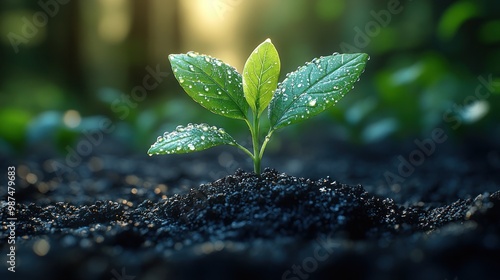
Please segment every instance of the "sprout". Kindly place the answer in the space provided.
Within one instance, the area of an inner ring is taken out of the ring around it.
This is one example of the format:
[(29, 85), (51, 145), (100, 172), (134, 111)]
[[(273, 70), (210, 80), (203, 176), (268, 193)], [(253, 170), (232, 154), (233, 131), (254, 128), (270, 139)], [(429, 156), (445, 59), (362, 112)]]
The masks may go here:
[[(200, 151), (219, 145), (231, 145), (239, 148), (251, 157), (254, 163), (255, 174), (260, 174), (260, 166), (264, 151), (274, 131), (292, 124), (311, 118), (336, 104), (345, 94), (351, 90), (361, 74), (369, 57), (365, 53), (349, 54), (334, 54), (315, 59), (298, 68), (295, 72), (287, 74), (285, 80), (278, 84), (281, 65), (278, 53), (271, 40), (267, 39), (254, 50), (246, 61), (242, 75), (233, 67), (215, 58), (193, 52), (169, 55), (174, 75), (182, 87), (191, 98), (211, 112), (230, 118), (243, 120), (249, 128), (252, 139), (253, 152), (239, 144), (221, 128), (204, 124), (189, 124), (185, 127), (180, 125), (172, 132), (166, 132), (158, 138), (148, 151), (148, 155), (176, 154)], [(260, 123), (262, 115), (266, 107), (270, 124), (266, 135), (262, 138)]]

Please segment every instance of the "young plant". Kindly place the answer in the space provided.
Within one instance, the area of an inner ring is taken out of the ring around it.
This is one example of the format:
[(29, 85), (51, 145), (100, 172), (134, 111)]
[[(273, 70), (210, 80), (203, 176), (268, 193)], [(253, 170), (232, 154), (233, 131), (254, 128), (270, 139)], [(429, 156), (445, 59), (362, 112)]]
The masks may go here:
[[(242, 75), (234, 68), (218, 59), (192, 52), (185, 54), (173, 54), (169, 55), (174, 75), (182, 87), (190, 97), (211, 112), (230, 118), (243, 120), (249, 127), (253, 144), (253, 152), (239, 144), (223, 129), (205, 124), (189, 124), (185, 126), (179, 126), (172, 132), (165, 132), (148, 150), (148, 155), (177, 154), (199, 151), (225, 144), (238, 147), (253, 159), (255, 173), (260, 174), (260, 166), (264, 151), (272, 135), (276, 130), (312, 117), (334, 105), (351, 89), (363, 71), (369, 58), (367, 54), (338, 54), (317, 58), (299, 68), (294, 72), (287, 74), (285, 80), (278, 85), (278, 79), (280, 72), (280, 61), (278, 53), (269, 38), (254, 50), (245, 63)], [(260, 125), (261, 115), (267, 107), (270, 125), (264, 138), (262, 138)]]

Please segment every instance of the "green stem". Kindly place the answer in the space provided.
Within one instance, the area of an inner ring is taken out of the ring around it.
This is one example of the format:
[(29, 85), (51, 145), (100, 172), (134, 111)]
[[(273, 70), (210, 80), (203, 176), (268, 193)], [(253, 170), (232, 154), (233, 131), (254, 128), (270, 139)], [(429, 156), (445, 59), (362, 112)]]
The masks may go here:
[(263, 154), (267, 145), (267, 144), (269, 141), (274, 131), (275, 130), (270, 130), (266, 136), (260, 150), (260, 152), (258, 156), (260, 158), (264, 157), (263, 156)]
[(252, 160), (254, 159), (254, 155), (246, 148), (237, 143), (232, 144), (240, 149), (252, 158)]
[(258, 175), (260, 175), (261, 163), (261, 157), (259, 153), (260, 146), (259, 139), (259, 118), (257, 114), (254, 114), (253, 119), (253, 129), (251, 129), (252, 138), (253, 146), (253, 154), (254, 168), (254, 172)]

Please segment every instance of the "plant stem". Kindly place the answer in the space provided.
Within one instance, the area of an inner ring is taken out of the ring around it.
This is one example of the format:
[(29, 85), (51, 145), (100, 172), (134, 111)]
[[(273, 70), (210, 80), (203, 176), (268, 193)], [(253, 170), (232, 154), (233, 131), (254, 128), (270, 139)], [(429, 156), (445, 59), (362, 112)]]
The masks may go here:
[(245, 153), (251, 157), (253, 161), (254, 157), (253, 154), (246, 148), (237, 143), (232, 144), (237, 147), (243, 151)]
[(260, 146), (259, 139), (259, 116), (256, 114), (254, 114), (253, 119), (253, 123), (251, 131), (252, 136), (253, 148), (253, 150), (254, 172), (258, 175), (260, 175), (260, 171), (261, 165), (260, 167), (261, 161), (261, 157), (259, 153)]
[(267, 144), (269, 141), (274, 131), (275, 130), (270, 130), (266, 136), (260, 150), (260, 152), (258, 156), (260, 158), (264, 157), (263, 156), (263, 154), (267, 145)]

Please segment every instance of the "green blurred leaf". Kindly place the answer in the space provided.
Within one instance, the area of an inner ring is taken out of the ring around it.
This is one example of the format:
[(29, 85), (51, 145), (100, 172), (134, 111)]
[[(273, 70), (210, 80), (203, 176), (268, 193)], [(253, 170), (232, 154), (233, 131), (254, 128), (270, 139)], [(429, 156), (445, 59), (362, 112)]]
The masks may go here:
[(169, 59), (175, 76), (181, 86), (192, 99), (213, 113), (232, 118), (245, 120), (249, 107), (244, 97), (242, 86), (242, 77), (233, 67), (215, 58), (191, 52), (185, 54), (177, 54), (169, 55)]
[(454, 36), (457, 32), (461, 25), (467, 20), (474, 17), (479, 14), (479, 10), (476, 2), (470, 1), (459, 1), (450, 6), (445, 12), (442, 16), (438, 25), (438, 34), (441, 39), (448, 40)]
[(26, 132), (28, 126), (32, 116), (29, 112), (25, 110), (12, 108), (6, 109), (0, 109), (0, 123), (3, 123), (0, 127), (0, 137), (17, 149), (21, 149), (21, 147), (25, 144)]
[(279, 56), (277, 51), (269, 38), (254, 50), (246, 62), (243, 71), (243, 85), (244, 95), (248, 103), (254, 112), (259, 116), (268, 105), (272, 98), (274, 92), (277, 86), (281, 66)]
[(318, 18), (324, 21), (331, 21), (336, 19), (342, 15), (345, 10), (345, 6), (346, 6), (345, 0), (329, 1), (331, 0), (318, 0), (320, 1), (316, 1), (316, 5), (315, 8)]
[(320, 113), (335, 104), (349, 91), (353, 88), (353, 84), (358, 80), (365, 67), (366, 62), (369, 58), (367, 54), (359, 53), (357, 54), (334, 54), (330, 56), (322, 57), (316, 59), (288, 75), (286, 79), (280, 84), (269, 106), (269, 117), (271, 124), (271, 129), (273, 130), (293, 124), (309, 118)]
[(494, 20), (492, 21), (486, 22), (486, 23), (482, 25), (479, 34), (479, 36), (482, 42), (487, 43), (495, 43), (500, 42), (500, 20)]
[(174, 154), (191, 153), (189, 152), (201, 151), (215, 146), (227, 144), (228, 145), (237, 145), (234, 139), (222, 129), (214, 126), (210, 126), (206, 124), (190, 124), (185, 127), (179, 125), (172, 133), (165, 132), (163, 136), (159, 136), (156, 142), (152, 145), (148, 151), (149, 155)]

